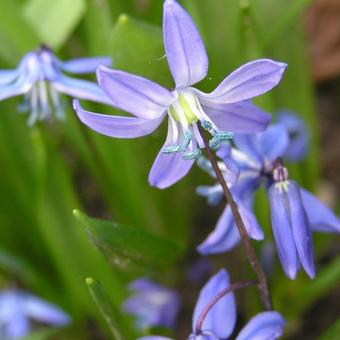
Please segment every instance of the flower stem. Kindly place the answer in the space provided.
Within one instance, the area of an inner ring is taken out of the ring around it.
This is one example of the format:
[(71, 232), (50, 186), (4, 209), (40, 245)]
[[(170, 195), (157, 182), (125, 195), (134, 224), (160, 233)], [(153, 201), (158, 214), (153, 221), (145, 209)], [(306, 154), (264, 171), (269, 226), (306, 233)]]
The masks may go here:
[(251, 286), (258, 285), (258, 282), (253, 280), (254, 281), (243, 281), (232, 284), (229, 286), (225, 288), (220, 292), (210, 301), (209, 302), (199, 315), (196, 327), (196, 334), (200, 334), (202, 329), (203, 323), (206, 317), (209, 312), (221, 298), (230, 293), (239, 289)]
[(262, 268), (259, 260), (251, 243), (241, 216), (239, 212), (238, 207), (219, 167), (215, 156), (209, 147), (208, 141), (204, 134), (204, 130), (198, 123), (198, 129), (202, 138), (204, 142), (206, 154), (216, 174), (217, 179), (221, 185), (227, 202), (230, 206), (233, 216), (241, 237), (248, 260), (254, 272), (256, 273), (258, 282), (258, 287), (260, 294), (261, 301), (263, 305), (266, 310), (271, 310), (272, 308), (271, 298), (269, 293), (266, 276)]

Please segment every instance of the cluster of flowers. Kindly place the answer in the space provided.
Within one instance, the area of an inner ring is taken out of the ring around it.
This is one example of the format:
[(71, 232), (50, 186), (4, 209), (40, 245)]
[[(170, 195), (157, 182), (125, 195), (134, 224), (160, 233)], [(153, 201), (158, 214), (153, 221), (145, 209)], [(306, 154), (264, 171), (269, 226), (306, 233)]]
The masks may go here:
[[(50, 116), (53, 111), (58, 119), (63, 116), (63, 109), (58, 92), (78, 98), (109, 104), (134, 116), (118, 116), (101, 114), (84, 110), (77, 99), (73, 106), (80, 120), (95, 131), (111, 137), (122, 138), (134, 138), (151, 134), (168, 116), (168, 132), (166, 140), (155, 160), (149, 175), (149, 183), (161, 189), (169, 187), (185, 176), (197, 160), (201, 167), (214, 175), (211, 168), (201, 154), (205, 145), (201, 134), (203, 129), (210, 134), (209, 147), (216, 151), (221, 160), (220, 167), (233, 195), (249, 236), (257, 241), (265, 237), (252, 209), (254, 194), (263, 182), (268, 193), (273, 231), (279, 258), (287, 276), (293, 280), (302, 266), (312, 279), (315, 274), (313, 255), (312, 231), (340, 232), (340, 224), (338, 218), (314, 196), (289, 178), (283, 159), (298, 160), (306, 150), (307, 138), (300, 121), (286, 115), (280, 115), (277, 123), (266, 130), (270, 122), (270, 115), (251, 103), (252, 99), (269, 91), (279, 83), (287, 64), (267, 59), (255, 60), (240, 67), (228, 76), (211, 93), (205, 93), (191, 86), (206, 78), (208, 71), (208, 57), (203, 43), (196, 27), (188, 13), (174, 0), (164, 0), (163, 37), (168, 64), (175, 83), (175, 89), (171, 90), (142, 77), (118, 70), (109, 69), (110, 58), (89, 58), (62, 62), (45, 46), (25, 56), (16, 70), (0, 71), (1, 100), (16, 95), (25, 94), (23, 109), (30, 109), (29, 125)], [(209, 340), (227, 338), (233, 331), (236, 319), (235, 299), (232, 291), (218, 296), (230, 286), (228, 273), (222, 269), (210, 279), (201, 290), (194, 312), (192, 333), (188, 339)], [(126, 311), (136, 314), (140, 328), (159, 325), (173, 327), (180, 301), (175, 293), (148, 280), (140, 279), (131, 284), (135, 294), (123, 304)], [(197, 249), (203, 255), (228, 251), (239, 242), (240, 236), (230, 209), (227, 205), (215, 229)], [(274, 339), (282, 335), (285, 322), (281, 315), (273, 310), (255, 315), (240, 332), (236, 339)], [(217, 203), (222, 197), (222, 189), (219, 183), (211, 187), (198, 187), (198, 194), (208, 197), (208, 203)], [(68, 72), (79, 74), (92, 72), (96, 69), (99, 86), (89, 81), (70, 78), (62, 73)], [(147, 336), (139, 339), (144, 340), (168, 339), (160, 336)]]

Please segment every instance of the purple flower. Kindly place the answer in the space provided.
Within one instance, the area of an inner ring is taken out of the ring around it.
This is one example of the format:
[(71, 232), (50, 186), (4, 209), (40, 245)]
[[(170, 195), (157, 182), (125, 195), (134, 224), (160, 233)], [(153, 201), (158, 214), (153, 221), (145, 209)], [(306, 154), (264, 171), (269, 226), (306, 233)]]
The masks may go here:
[[(234, 293), (231, 292), (221, 297), (212, 307), (208, 312), (202, 324), (202, 329), (197, 329), (198, 324), (202, 311), (206, 309), (217, 295), (230, 286), (229, 276), (226, 270), (222, 269), (212, 277), (204, 286), (200, 292), (194, 311), (192, 323), (192, 333), (187, 340), (216, 340), (225, 339), (231, 336), (234, 330), (236, 322), (236, 307)], [(283, 330), (286, 323), (282, 316), (278, 313), (274, 311), (260, 313), (253, 317), (239, 333), (235, 340), (251, 340), (255, 339), (268, 340), (276, 339), (283, 334)], [(137, 340), (168, 340), (168, 338), (153, 336), (146, 336)]]
[[(218, 301), (209, 311), (202, 324), (202, 329), (197, 332), (197, 323), (203, 311), (219, 293), (230, 286), (230, 281), (229, 276), (226, 270), (222, 269), (212, 277), (205, 285), (201, 291), (195, 307), (192, 326), (193, 330), (192, 335), (187, 339), (194, 340), (205, 340), (224, 339), (230, 337), (234, 330), (236, 322), (236, 307), (234, 293), (230, 292), (222, 297)], [(280, 314), (274, 311), (260, 313), (251, 319), (236, 337), (236, 340), (242, 340), (259, 339), (264, 340), (275, 339), (283, 334), (283, 329), (286, 323)]]
[(70, 320), (69, 316), (53, 304), (48, 303), (37, 297), (20, 290), (8, 290), (0, 293), (0, 339), (15, 339), (29, 334), (31, 327), (30, 319), (36, 321), (53, 326), (65, 326), (69, 324)]
[(275, 183), (269, 187), (268, 192), (270, 205), (272, 226), (278, 255), (286, 275), (291, 279), (295, 279), (296, 275), (300, 268), (301, 264), (311, 279), (315, 277), (315, 271), (313, 253), (313, 247), (312, 232), (302, 199), (299, 187), (294, 181), (288, 180), (288, 170), (279, 164), (273, 171), (273, 175)]
[(278, 123), (286, 127), (290, 136), (289, 140), (289, 144), (282, 158), (292, 161), (298, 161), (304, 159), (308, 151), (309, 140), (310, 138), (308, 129), (304, 122), (298, 115), (291, 112), (285, 111), (279, 111), (277, 114), (277, 119)]
[(100, 67), (97, 72), (99, 84), (112, 100), (112, 105), (130, 113), (136, 117), (125, 117), (104, 115), (83, 110), (78, 101), (74, 101), (74, 107), (81, 121), (99, 133), (112, 137), (125, 138), (134, 138), (151, 134), (168, 115), (168, 136), (151, 169), (149, 176), (150, 184), (159, 188), (169, 187), (187, 174), (204, 146), (197, 127), (198, 122), (211, 133), (210, 147), (217, 148), (220, 142), (231, 138), (234, 133), (254, 133), (264, 130), (269, 122), (270, 116), (250, 102), (251, 99), (268, 91), (278, 84), (284, 71), (286, 64), (266, 59), (252, 61), (242, 66), (225, 78), (215, 90), (208, 94), (191, 87), (206, 77), (208, 70), (208, 60), (205, 48), (197, 29), (188, 13), (174, 0), (164, 0), (163, 39), (169, 67), (176, 85), (175, 90), (171, 91), (147, 79), (121, 71)]
[(140, 330), (150, 327), (161, 326), (171, 328), (173, 328), (175, 324), (177, 315), (180, 305), (180, 301), (178, 295), (174, 291), (159, 285), (147, 279), (139, 279), (132, 282), (129, 287), (133, 291), (133, 295), (126, 300), (123, 305), (124, 310), (136, 317), (137, 326)]
[(20, 95), (25, 95), (24, 102), (20, 107), (20, 111), (30, 111), (30, 116), (28, 122), (29, 125), (33, 125), (37, 120), (42, 120), (51, 116), (52, 112), (55, 114), (56, 118), (62, 119), (64, 115), (62, 104), (59, 98), (59, 92), (73, 97), (95, 101), (103, 103), (109, 103), (110, 101), (104, 92), (93, 82), (71, 78), (64, 74), (64, 72), (79, 74), (89, 73), (94, 72), (99, 65), (103, 64), (109, 66), (111, 63), (111, 59), (106, 57), (86, 58), (70, 60), (64, 63), (56, 57), (47, 46), (42, 46), (37, 50), (29, 53), (25, 55), (15, 70), (0, 70), (0, 100)]
[[(289, 134), (285, 126), (278, 124), (269, 127), (266, 131), (253, 135), (238, 135), (233, 139), (234, 147), (222, 145), (218, 153), (225, 162), (236, 162), (239, 172), (237, 181), (232, 185), (231, 190), (239, 207), (239, 210), (249, 235), (253, 239), (261, 240), (264, 236), (253, 212), (252, 201), (255, 193), (262, 183), (267, 189), (271, 210), (273, 232), (279, 257), (287, 277), (294, 279), (301, 265), (310, 277), (314, 277), (314, 272), (312, 238), (311, 231), (332, 232), (340, 233), (340, 222), (336, 215), (316, 197), (304, 189), (300, 188), (295, 182), (288, 179), (288, 172), (278, 160), (291, 146)], [(227, 206), (221, 216), (215, 228), (202, 244), (198, 245), (198, 251), (204, 255), (224, 252), (233, 248), (239, 241), (240, 237), (229, 207)], [(222, 189), (214, 186), (213, 199), (211, 199), (209, 189), (204, 189), (209, 201), (222, 196)]]

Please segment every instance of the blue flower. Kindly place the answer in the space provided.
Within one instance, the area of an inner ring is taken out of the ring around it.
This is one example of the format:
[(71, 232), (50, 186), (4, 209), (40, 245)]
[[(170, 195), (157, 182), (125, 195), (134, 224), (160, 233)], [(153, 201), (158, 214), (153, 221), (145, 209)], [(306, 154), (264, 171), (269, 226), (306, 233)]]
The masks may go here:
[(302, 119), (298, 115), (288, 111), (279, 111), (277, 114), (277, 122), (282, 125), (285, 126), (288, 131), (290, 137), (289, 140), (289, 145), (286, 150), (283, 156), (285, 160), (296, 161), (303, 160), (308, 152), (308, 148), (310, 136), (306, 125)]
[(62, 119), (64, 116), (63, 108), (59, 97), (59, 93), (65, 94), (73, 97), (105, 103), (109, 103), (110, 101), (103, 91), (93, 82), (71, 78), (63, 72), (78, 74), (93, 73), (100, 64), (109, 66), (111, 63), (111, 59), (106, 57), (84, 58), (71, 60), (64, 63), (56, 57), (49, 48), (43, 45), (37, 50), (29, 53), (25, 55), (15, 70), (0, 70), (0, 100), (20, 95), (24, 95), (24, 102), (20, 107), (21, 111), (30, 111), (30, 116), (28, 122), (29, 125), (33, 125), (37, 120), (42, 120), (50, 117), (53, 113), (57, 119)]
[[(285, 273), (289, 278), (294, 279), (301, 265), (312, 279), (315, 274), (313, 259), (312, 231), (331, 232), (340, 233), (340, 221), (335, 214), (316, 197), (293, 181), (288, 179), (288, 173), (279, 160), (292, 145), (290, 136), (285, 126), (277, 124), (270, 127), (265, 131), (254, 135), (237, 135), (234, 139), (234, 148), (224, 144), (217, 154), (228, 163), (234, 162), (238, 165), (239, 173), (237, 181), (232, 185), (231, 190), (239, 207), (240, 212), (250, 237), (257, 240), (263, 239), (264, 235), (253, 212), (252, 204), (255, 193), (263, 183), (268, 194), (271, 211), (271, 217), (273, 230), (277, 251)], [(221, 216), (215, 228), (202, 244), (198, 245), (198, 251), (203, 255), (219, 253), (230, 250), (239, 242), (240, 236), (229, 207), (227, 206)], [(215, 184), (212, 198), (210, 202), (218, 196), (218, 188)], [(204, 192), (199, 189), (199, 193), (208, 196), (212, 194), (207, 188)]]
[(0, 338), (5, 340), (8, 339), (15, 339), (29, 334), (31, 327), (31, 320), (32, 320), (53, 326), (65, 326), (69, 324), (71, 320), (67, 314), (53, 304), (48, 303), (37, 297), (20, 290), (7, 290), (0, 293)]
[(147, 279), (139, 279), (132, 282), (129, 287), (133, 291), (133, 295), (124, 302), (123, 307), (125, 311), (135, 316), (136, 318), (137, 327), (142, 330), (149, 327), (161, 326), (169, 328), (173, 328), (175, 325), (177, 315), (180, 305), (180, 301), (176, 292), (153, 282)]
[[(226, 270), (222, 269), (212, 277), (205, 285), (200, 292), (194, 311), (192, 323), (192, 329), (193, 333), (189, 336), (188, 340), (218, 340), (225, 339), (231, 336), (234, 330), (236, 322), (236, 307), (234, 293), (231, 292), (221, 297), (216, 303), (208, 312), (202, 324), (202, 328), (198, 330), (197, 328), (200, 315), (217, 295), (230, 286), (229, 276)], [(236, 337), (236, 340), (251, 340), (255, 339), (268, 340), (276, 339), (282, 335), (286, 322), (278, 312), (272, 311), (258, 313), (258, 314), (251, 319), (239, 333)], [(172, 340), (168, 338), (157, 336), (145, 336), (137, 340)]]
[(83, 110), (77, 100), (73, 104), (80, 120), (94, 130), (107, 136), (121, 138), (134, 138), (151, 134), (168, 116), (168, 132), (166, 140), (151, 169), (149, 176), (150, 184), (159, 188), (169, 187), (185, 176), (191, 168), (196, 158), (200, 156), (204, 144), (197, 127), (198, 122), (211, 133), (210, 147), (217, 148), (220, 142), (233, 136), (233, 132), (242, 133), (254, 133), (264, 130), (270, 121), (270, 115), (253, 105), (249, 100), (268, 91), (278, 84), (287, 65), (267, 59), (255, 60), (242, 66), (225, 78), (215, 90), (208, 94), (191, 87), (207, 76), (208, 68), (208, 59), (205, 48), (197, 29), (188, 13), (174, 0), (164, 0), (163, 38), (167, 61), (175, 83), (175, 90), (171, 91), (147, 79), (121, 71), (100, 67), (97, 72), (99, 84), (112, 100), (112, 105), (131, 114), (136, 117), (125, 117), (104, 115)]

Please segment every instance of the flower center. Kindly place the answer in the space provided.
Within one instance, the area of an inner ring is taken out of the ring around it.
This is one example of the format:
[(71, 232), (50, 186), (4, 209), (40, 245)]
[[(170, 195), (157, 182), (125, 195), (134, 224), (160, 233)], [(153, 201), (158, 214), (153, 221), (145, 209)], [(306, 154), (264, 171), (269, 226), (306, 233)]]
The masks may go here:
[(196, 123), (199, 119), (201, 115), (199, 111), (202, 110), (196, 97), (193, 92), (189, 91), (178, 92), (178, 100), (173, 104), (169, 107), (168, 111), (171, 116), (177, 121), (181, 123), (181, 124), (185, 126)]
[(30, 91), (25, 95), (23, 102), (18, 108), (20, 112), (25, 112), (30, 111), (30, 116), (28, 122), (30, 126), (34, 125), (36, 121), (40, 121), (51, 117), (52, 114), (54, 114), (56, 118), (60, 120), (64, 119), (64, 113), (61, 101), (59, 97), (58, 93), (51, 84), (44, 80), (37, 80), (33, 85)]

